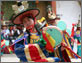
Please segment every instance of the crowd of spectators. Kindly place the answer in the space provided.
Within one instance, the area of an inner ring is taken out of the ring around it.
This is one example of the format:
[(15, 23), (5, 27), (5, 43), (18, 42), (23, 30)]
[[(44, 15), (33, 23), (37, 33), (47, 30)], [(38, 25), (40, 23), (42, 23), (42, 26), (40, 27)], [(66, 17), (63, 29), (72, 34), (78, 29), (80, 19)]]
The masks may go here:
[(4, 25), (3, 27), (2, 25), (1, 32), (1, 36), (4, 38), (2, 39), (9, 40), (9, 43), (12, 44), (13, 44), (16, 39), (19, 35), (23, 33), (23, 29), (21, 28), (22, 29), (18, 28), (16, 27), (18, 26), (11, 26), (11, 27)]

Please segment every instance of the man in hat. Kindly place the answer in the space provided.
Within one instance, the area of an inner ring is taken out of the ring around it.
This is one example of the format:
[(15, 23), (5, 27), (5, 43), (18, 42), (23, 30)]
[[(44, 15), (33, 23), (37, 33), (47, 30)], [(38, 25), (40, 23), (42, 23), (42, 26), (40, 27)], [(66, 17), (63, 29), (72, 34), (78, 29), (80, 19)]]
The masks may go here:
[(47, 20), (49, 25), (53, 25), (54, 26), (55, 25), (56, 26), (58, 20), (59, 22), (60, 18), (61, 17), (57, 16), (56, 15), (53, 11), (51, 5), (48, 5), (47, 7), (47, 11), (48, 15)]
[[(12, 22), (16, 25), (24, 25), (24, 28), (26, 28), (26, 31), (18, 37), (15, 41), (13, 45), (14, 45), (14, 49), (15, 53), (17, 56), (18, 57), (19, 57), (21, 61), (25, 62), (29, 60), (32, 61), (39, 62), (35, 60), (39, 60), (40, 63), (41, 61), (43, 62), (47, 62), (49, 61), (45, 61), (44, 59), (41, 59), (44, 58), (46, 55), (49, 56), (47, 53), (49, 53), (47, 51), (43, 49), (43, 51), (46, 53), (42, 54), (44, 53), (39, 53), (41, 52), (39, 48), (37, 48), (39, 44), (40, 48), (45, 48), (46, 42), (44, 40), (40, 40), (41, 38), (41, 34), (39, 30), (38, 29), (35, 24), (36, 24), (36, 17), (39, 13), (40, 12), (39, 9), (28, 9), (24, 10), (16, 15), (16, 16), (12, 18)], [(59, 62), (59, 59), (58, 58), (54, 58), (57, 59)], [(25, 44), (28, 46), (27, 48), (25, 45)], [(37, 43), (37, 45), (33, 44), (36, 43)], [(30, 49), (29, 50), (29, 51), (26, 50)], [(36, 54), (31, 54), (33, 53), (34, 53)], [(30, 60), (29, 57), (28, 56), (30, 56)], [(40, 57), (41, 55), (42, 57), (42, 58)], [(30, 54), (28, 54), (29, 52)], [(30, 47), (32, 48), (29, 48)]]
[[(39, 40), (39, 38), (36, 27), (35, 26), (36, 21), (36, 17), (39, 13), (40, 11), (37, 9), (30, 9), (28, 10), (27, 10), (19, 14), (12, 19), (12, 20), (15, 25), (20, 25), (18, 24), (23, 25), (24, 25), (24, 28), (26, 28), (26, 31), (29, 35), (29, 39), (30, 37), (29, 42), (30, 43), (35, 43), (33, 42)], [(32, 37), (33, 36), (35, 37)]]
[[(40, 47), (42, 47), (43, 48), (44, 45), (46, 44), (46, 42), (42, 40), (40, 40), (40, 36), (41, 36), (41, 34), (38, 29), (36, 28), (35, 23), (36, 23), (36, 16), (39, 14), (40, 11), (39, 11), (39, 9), (28, 9), (17, 15), (17, 16), (16, 16), (12, 20), (15, 25), (19, 25), (19, 24), (24, 25), (25, 28), (26, 28), (26, 32), (24, 34), (22, 34), (22, 37), (19, 36), (19, 38), (15, 41), (15, 43), (13, 44), (15, 49), (15, 53), (16, 53), (16, 55), (20, 58), (21, 61), (28, 61), (26, 59), (25, 53), (23, 52), (23, 50), (22, 50), (24, 48), (24, 44), (29, 44), (30, 43), (31, 44), (35, 43), (35, 42), (38, 42), (39, 39), (41, 42), (40, 43), (36, 43), (40, 45)], [(44, 50), (45, 52), (44, 54), (48, 56), (47, 54), (50, 54), (46, 50)], [(57, 59), (57, 61), (60, 61), (58, 58), (55, 58), (55, 60)], [(22, 48), (22, 49), (20, 49), (20, 51), (19, 51), (19, 49), (16, 48)], [(45, 62), (45, 60), (42, 60), (40, 62), (42, 61)], [(38, 53), (37, 49), (36, 52)], [(19, 54), (18, 52), (20, 52)], [(35, 58), (37, 58), (37, 56)], [(24, 39), (24, 42), (23, 39)], [(34, 46), (37, 47), (37, 46)], [(27, 39), (25, 40), (25, 39)], [(20, 54), (20, 53), (22, 53)], [(33, 56), (33, 54), (32, 55)], [(24, 55), (22, 56), (22, 55)], [(38, 32), (38, 33), (37, 32)], [(35, 49), (34, 49), (35, 50)], [(28, 51), (29, 52), (29, 51)], [(35, 54), (36, 55), (36, 54)], [(20, 55), (21, 55), (21, 56)], [(46, 62), (47, 62), (47, 61)]]

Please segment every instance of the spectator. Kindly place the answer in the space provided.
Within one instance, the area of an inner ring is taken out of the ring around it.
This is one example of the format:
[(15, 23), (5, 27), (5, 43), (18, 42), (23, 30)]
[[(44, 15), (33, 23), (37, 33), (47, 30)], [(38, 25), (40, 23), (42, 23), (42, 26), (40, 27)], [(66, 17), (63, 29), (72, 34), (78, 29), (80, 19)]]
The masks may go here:
[(13, 36), (14, 40), (16, 40), (16, 38), (20, 35), (20, 31), (15, 27), (17, 26), (14, 26), (12, 31), (11, 32)]
[(9, 38), (10, 44), (10, 46), (13, 42), (12, 43), (13, 38), (12, 29), (13, 31), (13, 26), (11, 26), (9, 30), (10, 30)]
[(10, 32), (7, 26), (5, 24), (4, 26), (3, 24), (1, 33), (5, 39), (8, 39)]

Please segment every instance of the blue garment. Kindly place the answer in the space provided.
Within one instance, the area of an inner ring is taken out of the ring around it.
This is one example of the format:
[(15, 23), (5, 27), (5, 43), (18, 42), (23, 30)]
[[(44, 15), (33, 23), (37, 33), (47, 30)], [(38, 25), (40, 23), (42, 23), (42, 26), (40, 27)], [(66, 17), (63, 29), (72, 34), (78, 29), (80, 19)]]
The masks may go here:
[[(24, 50), (26, 44), (27, 46), (29, 42), (27, 41), (28, 37), (28, 35), (29, 34), (25, 33), (24, 34), (20, 39), (19, 37), (16, 41), (15, 39), (14, 46), (14, 51), (18, 58), (21, 58), (19, 59), (23, 62), (27, 62), (28, 60), (26, 58)], [(54, 53), (50, 53), (46, 50), (45, 46), (43, 46), (41, 42), (37, 42), (37, 45), (38, 43), (40, 47), (46, 57), (54, 57)], [(59, 58), (54, 58), (55, 61), (60, 61)]]
[(77, 53), (80, 57), (81, 55), (81, 45), (78, 45), (78, 47), (77, 51), (78, 49)]

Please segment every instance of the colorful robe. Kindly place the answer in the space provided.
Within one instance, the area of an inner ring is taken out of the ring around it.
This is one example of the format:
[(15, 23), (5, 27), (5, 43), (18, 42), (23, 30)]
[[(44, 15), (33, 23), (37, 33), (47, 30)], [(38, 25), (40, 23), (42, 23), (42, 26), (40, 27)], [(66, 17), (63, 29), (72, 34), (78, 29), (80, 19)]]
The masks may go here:
[[(20, 58), (21, 61), (25, 62), (29, 61), (38, 62), (55, 62), (60, 61), (60, 59), (56, 57), (55, 58), (53, 52), (52, 54), (48, 52), (45, 48), (45, 44), (47, 43), (40, 41), (42, 40), (38, 40), (42, 38), (36, 33), (37, 34), (32, 34), (31, 37), (30, 43), (31, 42), (30, 44), (28, 41), (28, 35), (29, 34), (25, 33), (20, 36), (18, 38), (13, 45), (14, 45), (14, 51), (18, 58)], [(33, 43), (36, 42), (36, 44)], [(36, 40), (35, 41), (35, 39), (36, 39)]]

